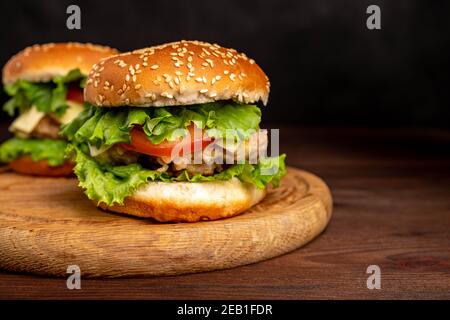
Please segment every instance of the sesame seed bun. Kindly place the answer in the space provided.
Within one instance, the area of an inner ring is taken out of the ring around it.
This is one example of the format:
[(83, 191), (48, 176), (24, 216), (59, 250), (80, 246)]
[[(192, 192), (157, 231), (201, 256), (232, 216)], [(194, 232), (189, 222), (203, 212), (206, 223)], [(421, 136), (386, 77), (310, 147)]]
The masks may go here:
[(78, 68), (83, 74), (87, 75), (91, 69), (93, 65), (103, 58), (118, 54), (118, 50), (107, 47), (92, 44), (70, 43), (48, 43), (50, 44), (36, 45), (28, 47), (12, 57), (6, 64), (3, 69), (3, 84), (9, 84), (14, 83), (17, 79), (22, 79), (34, 82), (44, 82), (49, 81), (55, 77), (65, 75), (71, 70)]
[(103, 209), (144, 218), (153, 218), (162, 222), (194, 222), (206, 220), (215, 220), (234, 216), (243, 212), (259, 202), (266, 196), (266, 189), (258, 189), (255, 185), (242, 182), (237, 178), (233, 178), (227, 181), (204, 182), (200, 183), (182, 182), (169, 183), (163, 182), (150, 182), (142, 187), (133, 195), (125, 199), (124, 205), (120, 205), (108, 206), (102, 203), (98, 205)]
[(265, 105), (268, 99), (270, 84), (266, 75), (253, 59), (248, 58), (245, 54), (213, 44), (196, 41), (180, 41), (142, 49), (110, 57), (97, 63), (90, 72), (85, 90), (85, 100), (96, 106), (130, 106), (151, 107), (185, 105), (204, 103), (230, 99), (244, 103), (255, 103), (261, 100)]

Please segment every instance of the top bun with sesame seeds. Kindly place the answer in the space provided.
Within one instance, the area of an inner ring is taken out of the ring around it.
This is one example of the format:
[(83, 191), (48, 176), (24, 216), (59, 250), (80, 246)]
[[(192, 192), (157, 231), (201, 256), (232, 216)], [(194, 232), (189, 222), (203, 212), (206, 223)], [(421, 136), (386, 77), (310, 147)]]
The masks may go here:
[(84, 93), (86, 101), (98, 107), (127, 106), (156, 107), (199, 104), (223, 100), (233, 100), (243, 103), (254, 103), (261, 101), (266, 104), (268, 99), (270, 84), (267, 76), (255, 62), (244, 54), (232, 49), (223, 48), (219, 45), (196, 41), (179, 41), (120, 54), (103, 60), (96, 64), (90, 72)]
[(115, 49), (98, 45), (69, 42), (70, 43), (50, 43), (28, 47), (15, 55), (7, 62), (3, 69), (3, 84), (13, 84), (16, 80), (21, 79), (33, 82), (44, 82), (49, 81), (56, 76), (61, 76), (65, 75), (71, 70), (79, 68), (82, 74), (87, 75), (95, 63), (102, 59), (120, 53)]

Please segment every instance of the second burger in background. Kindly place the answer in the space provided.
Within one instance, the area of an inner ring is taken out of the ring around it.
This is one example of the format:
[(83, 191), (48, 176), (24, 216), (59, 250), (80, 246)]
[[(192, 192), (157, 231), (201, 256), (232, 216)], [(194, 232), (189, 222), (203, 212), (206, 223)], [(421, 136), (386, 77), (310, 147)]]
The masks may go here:
[(119, 53), (115, 49), (91, 44), (71, 43), (51, 43), (40, 45), (34, 45), (23, 50), (11, 58), (3, 68), (3, 82), (6, 93), (12, 98), (4, 104), (3, 110), (11, 116), (19, 115), (11, 124), (9, 130), (16, 136), (3, 143), (0, 147), (0, 162), (8, 163), (10, 168), (19, 173), (46, 176), (64, 176), (73, 174), (73, 164), (64, 158), (64, 153), (67, 143), (59, 134), (60, 126), (71, 121), (83, 110), (83, 89), (87, 74), (95, 63), (104, 58)]

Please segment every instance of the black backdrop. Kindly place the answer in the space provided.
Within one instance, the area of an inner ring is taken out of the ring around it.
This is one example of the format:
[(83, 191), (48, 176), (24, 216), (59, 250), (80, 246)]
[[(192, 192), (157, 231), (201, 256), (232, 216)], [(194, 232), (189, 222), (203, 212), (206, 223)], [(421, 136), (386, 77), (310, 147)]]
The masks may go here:
[[(110, 45), (124, 51), (179, 39), (195, 39), (216, 42), (245, 52), (259, 63), (271, 79), (272, 89), (268, 108), (263, 112), (266, 123), (363, 125), (361, 126), (419, 126), (446, 127), (450, 122), (449, 75), (449, 38), (450, 2), (405, 0), (385, 1), (328, 0), (270, 1), (189, 1), (185, 0), (157, 1), (28, 1), (11, 0), (0, 2), (1, 40), (0, 63), (4, 64), (11, 55), (31, 44), (72, 40)], [(82, 30), (69, 31), (66, 27), (66, 7), (70, 4), (79, 4), (82, 12)], [(371, 31), (366, 28), (366, 7), (371, 4), (380, 5), (382, 13), (382, 30)], [(2, 93), (2, 103), (7, 97)]]

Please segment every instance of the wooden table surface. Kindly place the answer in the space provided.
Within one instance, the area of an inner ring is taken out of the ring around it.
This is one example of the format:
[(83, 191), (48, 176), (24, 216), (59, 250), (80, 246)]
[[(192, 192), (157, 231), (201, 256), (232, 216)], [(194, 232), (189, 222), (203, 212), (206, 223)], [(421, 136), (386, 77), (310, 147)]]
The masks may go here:
[[(450, 299), (450, 132), (442, 130), (383, 129), (303, 128), (281, 128), (281, 149), (288, 154), (288, 164), (311, 171), (322, 177), (330, 185), (334, 198), (334, 211), (330, 225), (321, 236), (300, 250), (264, 262), (228, 270), (172, 277), (128, 279), (81, 280), (82, 290), (67, 290), (65, 279), (56, 279), (6, 273), (0, 273), (0, 298), (105, 299), (367, 299), (412, 299)], [(381, 290), (369, 290), (366, 285), (367, 275), (366, 270), (369, 265), (378, 265), (381, 270)]]

